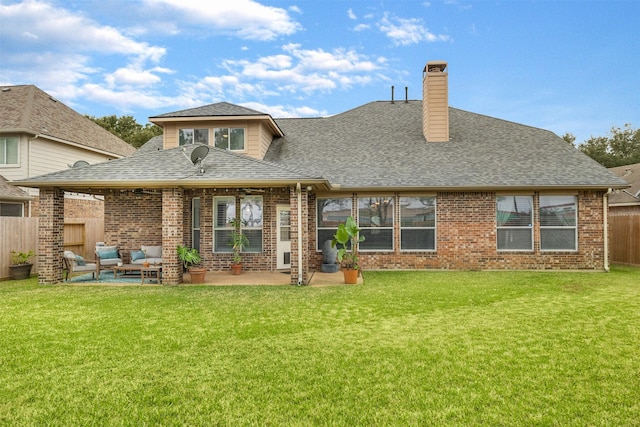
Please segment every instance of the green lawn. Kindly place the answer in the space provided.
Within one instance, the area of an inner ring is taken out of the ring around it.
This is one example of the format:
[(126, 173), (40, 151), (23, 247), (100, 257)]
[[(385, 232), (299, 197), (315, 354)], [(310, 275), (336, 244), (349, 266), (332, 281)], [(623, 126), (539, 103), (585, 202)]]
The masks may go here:
[(18, 282), (0, 282), (0, 425), (524, 425), (640, 425), (640, 269), (617, 267), (610, 273), (490, 272), (365, 272), (366, 284), (318, 288), (285, 286), (265, 287), (38, 286), (36, 279)]

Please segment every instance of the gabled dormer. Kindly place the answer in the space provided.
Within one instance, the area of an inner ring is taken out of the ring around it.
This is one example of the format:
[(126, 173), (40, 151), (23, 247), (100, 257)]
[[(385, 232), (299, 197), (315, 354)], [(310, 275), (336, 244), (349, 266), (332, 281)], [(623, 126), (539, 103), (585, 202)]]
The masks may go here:
[(163, 128), (163, 148), (166, 149), (188, 144), (199, 143), (213, 146), (242, 154), (258, 159), (263, 159), (274, 137), (282, 137), (283, 133), (271, 116), (265, 113), (225, 102), (221, 102), (200, 107), (163, 114), (148, 119), (153, 123)]

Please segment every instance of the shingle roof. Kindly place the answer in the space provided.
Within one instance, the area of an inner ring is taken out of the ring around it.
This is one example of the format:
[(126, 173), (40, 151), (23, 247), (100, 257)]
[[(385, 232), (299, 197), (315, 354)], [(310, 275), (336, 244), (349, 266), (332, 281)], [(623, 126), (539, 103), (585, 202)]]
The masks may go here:
[(394, 102), (379, 101), (370, 103), (331, 117), (311, 119), (275, 119), (286, 135), (274, 140), (264, 159), (288, 167), (294, 166), (309, 173), (326, 177), (332, 184), (351, 189), (398, 188), (449, 189), (578, 188), (605, 188), (624, 185), (622, 180), (551, 132), (457, 109), (450, 107), (450, 142), (426, 143), (422, 131), (422, 101)]
[(631, 187), (612, 193), (609, 197), (609, 205), (624, 204), (636, 204), (640, 205), (640, 163), (622, 166), (611, 168), (609, 169), (611, 172), (625, 180)]
[(23, 200), (27, 200), (31, 198), (27, 193), (20, 188), (9, 184), (7, 180), (0, 174), (0, 200), (14, 200), (18, 201)]
[[(268, 185), (275, 182), (328, 181), (333, 188), (390, 190), (395, 189), (451, 190), (576, 189), (603, 189), (627, 186), (625, 182), (551, 132), (450, 107), (450, 142), (427, 143), (422, 133), (422, 101), (395, 102), (371, 102), (329, 118), (299, 118), (274, 120), (286, 135), (274, 139), (263, 161), (211, 147), (209, 156), (203, 162), (205, 173), (200, 175), (181, 152), (181, 148), (162, 150), (160, 138), (153, 138), (132, 157), (33, 178), (27, 181), (35, 186), (58, 185), (99, 188), (139, 185), (151, 186)], [(194, 146), (186, 146), (187, 154)]]
[(4, 86), (0, 91), (0, 132), (6, 133), (13, 132), (28, 132), (33, 134), (53, 137), (85, 146), (90, 149), (100, 150), (118, 156), (126, 156), (135, 152), (135, 148), (87, 118), (68, 107), (33, 85), (22, 85), (20, 86)]
[(199, 107), (176, 111), (152, 117), (150, 118), (187, 117), (199, 117), (222, 116), (250, 116), (254, 115), (263, 116), (267, 115), (266, 113), (229, 103), (225, 102), (220, 102)]
[[(28, 184), (34, 186), (56, 185), (67, 189), (80, 188), (122, 188), (136, 186), (150, 188), (189, 186), (193, 187), (259, 185), (286, 185), (297, 182), (325, 182), (321, 177), (314, 176), (265, 161), (259, 160), (214, 147), (209, 147), (209, 153), (197, 167), (190, 162), (191, 153), (199, 144), (157, 151), (142, 152), (128, 157), (47, 174), (25, 180), (16, 180), (16, 184)], [(205, 171), (200, 173), (200, 167)]]

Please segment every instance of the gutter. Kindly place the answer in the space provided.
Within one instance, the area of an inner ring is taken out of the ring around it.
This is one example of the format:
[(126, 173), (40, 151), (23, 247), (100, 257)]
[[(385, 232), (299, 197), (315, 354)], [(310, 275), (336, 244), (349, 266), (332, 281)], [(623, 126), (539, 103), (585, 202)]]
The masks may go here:
[(303, 285), (302, 274), (303, 269), (302, 260), (302, 228), (301, 226), (302, 220), (301, 216), (302, 214), (301, 204), (302, 200), (301, 189), (301, 185), (299, 181), (296, 185), (297, 201), (297, 210), (298, 232), (298, 283), (297, 281), (298, 286)]
[(605, 272), (610, 272), (609, 257), (609, 246), (608, 223), (608, 197), (610, 193), (611, 195), (612, 190), (610, 187), (607, 192), (603, 196), (603, 224), (604, 232), (603, 230), (604, 236), (604, 268)]

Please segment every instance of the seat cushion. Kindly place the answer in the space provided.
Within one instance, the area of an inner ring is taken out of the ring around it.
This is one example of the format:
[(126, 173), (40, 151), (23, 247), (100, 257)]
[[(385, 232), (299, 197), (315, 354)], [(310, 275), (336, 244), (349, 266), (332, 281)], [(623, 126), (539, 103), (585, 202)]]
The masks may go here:
[(142, 245), (141, 248), (146, 254), (147, 259), (148, 258), (161, 258), (162, 256), (162, 246), (148, 246)]

